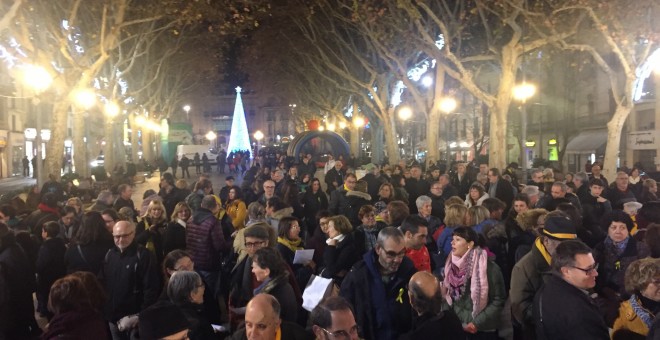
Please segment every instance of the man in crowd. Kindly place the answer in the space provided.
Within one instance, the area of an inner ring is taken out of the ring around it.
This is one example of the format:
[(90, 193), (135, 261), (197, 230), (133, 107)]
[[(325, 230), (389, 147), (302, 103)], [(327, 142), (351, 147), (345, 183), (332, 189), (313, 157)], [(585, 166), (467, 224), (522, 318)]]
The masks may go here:
[(330, 297), (323, 300), (313, 309), (310, 315), (310, 322), (312, 325), (312, 330), (317, 339), (322, 340), (339, 339), (358, 340), (358, 326), (355, 319), (351, 305), (343, 298), (338, 296), (336, 297)]
[(467, 173), (466, 163), (457, 163), (457, 169), (456, 173), (452, 175), (451, 180), (451, 185), (457, 189), (458, 196), (463, 198), (468, 194), (469, 188), (472, 183), (472, 181)]
[(168, 173), (164, 173), (161, 177), (160, 186), (160, 190), (158, 194), (163, 200), (164, 205), (166, 210), (166, 216), (169, 218), (173, 212), (176, 205), (180, 202), (185, 200), (187, 195), (185, 191), (176, 187), (173, 174)]
[(283, 171), (279, 169), (276, 169), (271, 172), (271, 179), (275, 184), (275, 189), (276, 195), (280, 196), (281, 198), (282, 192), (282, 188), (284, 184), (284, 175)]
[(431, 260), (429, 252), (425, 245), (428, 237), (428, 225), (426, 220), (417, 215), (409, 215), (403, 222), (400, 228), (401, 231), (404, 235), (404, 240), (406, 251), (406, 255), (413, 263), (417, 271), (431, 271)]
[[(331, 192), (328, 211), (329, 210), (332, 215), (343, 215), (349, 218), (354, 215), (353, 212), (352, 207), (346, 194), (350, 191), (354, 191), (356, 186), (357, 180), (355, 174), (347, 174), (343, 186)], [(341, 163), (338, 160), (337, 163)]]
[(543, 177), (543, 170), (538, 168), (536, 168), (531, 171), (530, 178), (528, 181), (527, 185), (532, 185), (537, 187), (539, 191), (544, 192), (545, 185)]
[(408, 294), (413, 309), (417, 314), (411, 331), (398, 338), (401, 340), (412, 340), (431, 339), (438, 338), (441, 334), (442, 339), (459, 340), (465, 339), (465, 334), (460, 320), (451, 309), (444, 311), (441, 310), (444, 298), (438, 280), (432, 273), (421, 271), (414, 274), (411, 278), (408, 285), (409, 289)]
[[(205, 195), (198, 210), (193, 213), (192, 220), (187, 224), (186, 231), (186, 241), (187, 249), (191, 256), (191, 260), (194, 261), (196, 270), (204, 280), (207, 287), (214, 289), (218, 286), (219, 274), (223, 257), (223, 253), (225, 253), (231, 248), (231, 242), (225, 240), (221, 222), (216, 216), (221, 208), (213, 195)], [(214, 291), (214, 296), (219, 292)]]
[(603, 216), (609, 214), (612, 210), (611, 202), (602, 195), (607, 185), (599, 179), (593, 179), (588, 183), (589, 189), (587, 196), (581, 200), (582, 208), (582, 222), (584, 234), (580, 236), (581, 240), (589, 245), (594, 246), (600, 242), (605, 238), (605, 234), (600, 225)]
[(301, 177), (304, 177), (305, 174), (309, 174), (311, 178), (315, 177), (316, 169), (316, 165), (312, 159), (312, 155), (308, 153), (305, 156), (301, 161), (301, 162), (298, 166), (298, 171)]
[(543, 274), (550, 270), (551, 259), (557, 247), (562, 241), (576, 239), (576, 229), (573, 223), (567, 218), (558, 213), (552, 213), (557, 215), (547, 217), (544, 227), (541, 231), (541, 235), (536, 240), (531, 250), (517, 262), (513, 268), (511, 279), (510, 295), (512, 318), (514, 325), (514, 332), (522, 337), (514, 337), (531, 340), (536, 339), (532, 307), (535, 294), (543, 284)]
[(589, 185), (590, 183), (588, 175), (584, 172), (579, 172), (574, 175), (573, 179), (573, 183), (576, 187), (575, 192), (582, 204), (585, 199), (589, 197)]
[[(448, 174), (444, 174), (440, 176), (439, 175), (438, 184), (439, 182), (442, 188), (442, 197), (446, 200), (450, 197), (459, 195), (457, 188), (453, 186), (450, 182), (450, 177)], [(459, 196), (463, 198), (466, 197), (464, 196), (466, 195)]]
[(629, 202), (637, 200), (632, 189), (629, 185), (629, 175), (621, 171), (617, 173), (615, 183), (613, 183), (605, 193), (606, 198), (611, 202), (613, 209), (623, 210), (623, 204)]
[(232, 176), (227, 176), (225, 179), (225, 184), (226, 185), (221, 188), (219, 193), (219, 197), (223, 203), (223, 204), (227, 202), (229, 194), (230, 189), (234, 186), (235, 178)]
[(64, 243), (69, 243), (76, 234), (78, 230), (80, 222), (76, 220), (76, 207), (66, 206), (63, 209), (63, 213), (59, 221), (60, 232), (57, 236), (61, 238), (66, 242)]
[(598, 266), (593, 257), (591, 249), (581, 241), (575, 240), (567, 240), (558, 245), (552, 258), (551, 265), (552, 272), (547, 278), (544, 285), (537, 293), (534, 302), (533, 309), (537, 338), (542, 339), (609, 339), (608, 328), (595, 303), (586, 291), (595, 286)]
[(263, 294), (258, 294), (247, 304), (245, 316), (245, 328), (238, 330), (232, 337), (233, 340), (245, 340), (249, 339), (262, 340), (310, 340), (314, 339), (313, 335), (309, 333), (300, 326), (294, 323), (283, 321), (280, 318), (281, 305), (273, 295)]
[(325, 182), (327, 185), (327, 191), (328, 195), (331, 195), (333, 191), (341, 189), (344, 183), (344, 177), (346, 176), (345, 172), (341, 169), (343, 165), (341, 161), (334, 161), (334, 167), (327, 171), (325, 178)]
[(537, 208), (543, 208), (549, 211), (555, 210), (560, 203), (564, 203), (568, 202), (575, 206), (578, 210), (582, 209), (580, 202), (578, 198), (575, 194), (568, 193), (568, 188), (566, 184), (560, 181), (558, 181), (553, 183), (550, 194), (543, 197), (537, 204)]
[(514, 192), (511, 183), (501, 178), (499, 169), (495, 168), (491, 168), (488, 172), (488, 185), (486, 188), (487, 192), (491, 198), (497, 198), (503, 202), (506, 206), (504, 211), (503, 216), (507, 215), (512, 203), (514, 196)]
[(410, 329), (412, 314), (406, 288), (409, 280), (415, 271), (413, 263), (405, 256), (406, 252), (403, 234), (397, 229), (390, 226), (380, 231), (375, 249), (366, 253), (361, 261), (357, 262), (345, 278), (341, 286), (340, 295), (348, 300), (355, 307), (355, 316), (362, 333), (362, 337), (368, 339), (391, 340)]
[(118, 186), (119, 197), (114, 201), (113, 208), (115, 211), (119, 211), (122, 207), (127, 207), (134, 211), (135, 211), (135, 207), (134, 203), (131, 198), (133, 193), (133, 190), (131, 186), (127, 184), (122, 184)]
[(536, 208), (536, 206), (540, 198), (541, 194), (540, 190), (538, 189), (540, 188), (535, 185), (526, 185), (521, 191), (522, 194), (526, 194), (529, 199), (529, 204), (528, 208), (531, 209)]
[(445, 212), (445, 200), (442, 195), (442, 186), (440, 182), (431, 183), (429, 193), (425, 194), (432, 200), (431, 204), (432, 206), (432, 210), (431, 215), (436, 217), (442, 221), (444, 220)]
[(592, 165), (591, 170), (592, 173), (591, 174), (590, 179), (594, 179), (595, 178), (600, 179), (605, 183), (609, 183), (607, 179), (602, 175), (601, 170), (602, 172), (601, 164), (597, 162)]
[(135, 224), (128, 221), (118, 221), (113, 228), (113, 234), (115, 246), (109, 250), (105, 257), (100, 278), (108, 297), (105, 306), (105, 316), (109, 323), (110, 330), (114, 339), (131, 339), (135, 334), (138, 320), (136, 314), (145, 309), (156, 302), (160, 289), (159, 270), (153, 254), (135, 241)]
[[(422, 178), (422, 172), (421, 168), (419, 164), (414, 164), (410, 170), (410, 176), (412, 177), (406, 179), (406, 183), (405, 188), (409, 195), (409, 208), (411, 214), (417, 214), (417, 207), (415, 203), (417, 198), (422, 195), (428, 192), (430, 188), (430, 184), (426, 180)], [(440, 185), (444, 187), (442, 183)]]
[(266, 206), (266, 202), (271, 198), (275, 196), (275, 190), (276, 186), (274, 181), (270, 180), (266, 180), (263, 184), (263, 193), (258, 200), (258, 202), (264, 206)]

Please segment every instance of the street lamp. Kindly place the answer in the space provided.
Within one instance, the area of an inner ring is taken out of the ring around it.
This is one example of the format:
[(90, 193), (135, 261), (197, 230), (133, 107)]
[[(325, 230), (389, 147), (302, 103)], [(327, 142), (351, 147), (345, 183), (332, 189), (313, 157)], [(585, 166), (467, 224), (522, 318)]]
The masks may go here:
[(43, 181), (43, 167), (42, 134), (42, 129), (41, 125), (42, 121), (42, 110), (38, 96), (43, 92), (49, 88), (53, 80), (49, 72), (43, 67), (35, 65), (24, 65), (22, 68), (22, 82), (28, 87), (33, 90), (35, 95), (33, 99), (33, 103), (37, 110), (36, 128), (37, 132), (35, 140), (37, 147), (37, 151), (36, 172), (37, 187), (41, 188)]
[(405, 121), (411, 118), (412, 116), (412, 111), (409, 107), (405, 106), (403, 107), (401, 107), (398, 112), (398, 115), (400, 119)]
[(449, 119), (448, 115), (454, 112), (458, 105), (457, 101), (451, 97), (445, 97), (439, 100), (439, 110), (445, 114), (444, 120), (445, 124), (446, 132), (445, 143), (446, 141), (446, 161), (447, 169), (451, 170), (451, 145), (456, 143), (450, 143), (450, 136)]
[(189, 112), (191, 108), (190, 105), (185, 105), (184, 104), (183, 109), (186, 113), (187, 119), (189, 122)]
[(255, 152), (255, 158), (259, 156), (258, 152), (260, 148), (260, 141), (264, 138), (264, 134), (259, 130), (257, 130), (253, 135), (257, 142), (257, 146)]
[(408, 132), (408, 136), (407, 138), (409, 142), (410, 140), (410, 154), (414, 159), (414, 151), (412, 131), (412, 122), (408, 122), (412, 117), (413, 113), (411, 108), (407, 106), (404, 106), (399, 108), (398, 112), (398, 116), (406, 125), (407, 123)]
[[(89, 160), (89, 143), (85, 142), (89, 139), (89, 124), (85, 124), (84, 120), (89, 117), (88, 111), (96, 104), (96, 93), (90, 89), (86, 88), (77, 90), (74, 95), (74, 100), (76, 105), (83, 110), (83, 113), (79, 116), (75, 118), (74, 129), (74, 136), (78, 136), (74, 140), (74, 145), (73, 149), (74, 153), (74, 164), (76, 168), (76, 172), (85, 176), (89, 176), (87, 160)], [(83, 143), (80, 143), (80, 134), (83, 133)], [(84, 128), (76, 131), (76, 127), (84, 125)], [(81, 147), (85, 149), (83, 154)]]
[(536, 91), (535, 85), (524, 82), (522, 84), (518, 85), (513, 88), (513, 98), (521, 102), (521, 141), (520, 149), (522, 154), (521, 156), (522, 176), (522, 183), (526, 185), (527, 181), (528, 157), (525, 146), (527, 135), (527, 122), (526, 101), (534, 95)]

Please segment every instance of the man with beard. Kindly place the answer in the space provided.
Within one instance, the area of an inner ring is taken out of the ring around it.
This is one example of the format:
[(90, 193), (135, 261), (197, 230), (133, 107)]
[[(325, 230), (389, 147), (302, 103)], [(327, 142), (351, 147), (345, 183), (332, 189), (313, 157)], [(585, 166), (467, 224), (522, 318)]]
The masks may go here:
[(388, 227), (380, 231), (375, 248), (364, 255), (362, 260), (356, 263), (353, 268), (347, 275), (341, 286), (340, 295), (348, 300), (355, 308), (355, 316), (363, 338), (388, 340), (396, 338), (411, 328), (412, 312), (407, 292), (407, 284), (415, 270), (413, 263), (406, 256), (404, 236), (399, 229)]

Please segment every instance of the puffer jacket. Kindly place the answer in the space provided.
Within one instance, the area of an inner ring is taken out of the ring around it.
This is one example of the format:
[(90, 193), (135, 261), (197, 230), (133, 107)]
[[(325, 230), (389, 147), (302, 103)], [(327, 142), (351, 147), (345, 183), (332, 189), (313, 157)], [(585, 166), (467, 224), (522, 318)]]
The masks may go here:
[(476, 317), (472, 318), (473, 302), (470, 295), (470, 278), (465, 282), (465, 290), (459, 298), (453, 301), (451, 308), (456, 314), (463, 324), (473, 323), (479, 331), (493, 331), (497, 329), (500, 323), (500, 316), (505, 304), (506, 296), (505, 286), (503, 276), (499, 267), (494, 262), (489, 260), (487, 266), (488, 294), (488, 304)]
[(223, 253), (228, 252), (232, 243), (225, 240), (221, 223), (208, 209), (200, 208), (193, 214), (192, 222), (187, 225), (186, 241), (187, 249), (190, 254), (195, 264), (196, 269), (206, 271), (218, 271), (221, 267)]

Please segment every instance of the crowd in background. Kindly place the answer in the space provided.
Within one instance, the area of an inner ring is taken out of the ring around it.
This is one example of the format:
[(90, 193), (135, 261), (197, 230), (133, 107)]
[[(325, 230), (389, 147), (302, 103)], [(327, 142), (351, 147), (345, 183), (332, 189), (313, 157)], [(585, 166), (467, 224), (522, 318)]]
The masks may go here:
[[(300, 154), (299, 160), (275, 154), (247, 163), (247, 157), (236, 154), (224, 186), (214, 188), (208, 175), (197, 169), (194, 183), (175, 178), (178, 165), (172, 164), (173, 173), (161, 168), (160, 191), (145, 190), (141, 207), (132, 202), (133, 186), (125, 184), (100, 193), (92, 206), (85, 206), (71, 185), (63, 185), (53, 178), (29, 194), (26, 202), (17, 197), (0, 209), (0, 339), (67, 338), (132, 339), (136, 338), (199, 339), (244, 338), (289, 339), (326, 338), (403, 339), (439, 337), (453, 339), (499, 339), (502, 328), (514, 328), (514, 339), (642, 339), (657, 336), (660, 301), (660, 210), (655, 180), (641, 177), (639, 169), (618, 172), (612, 183), (603, 177), (600, 163), (590, 165), (590, 172), (559, 174), (550, 169), (532, 169), (528, 183), (522, 183), (515, 163), (502, 170), (475, 162), (451, 164), (359, 164), (355, 158), (330, 157), (321, 165), (309, 154)], [(312, 312), (302, 307), (304, 290), (315, 277), (332, 279), (334, 289)], [(312, 260), (297, 261), (297, 254), (304, 249), (314, 249)], [(334, 311), (346, 311), (345, 328), (334, 330), (340, 324)], [(36, 297), (36, 314), (49, 321), (42, 331), (35, 317), (33, 292)], [(219, 163), (217, 170), (224, 173), (226, 162)], [(274, 322), (253, 320), (257, 316)]]

